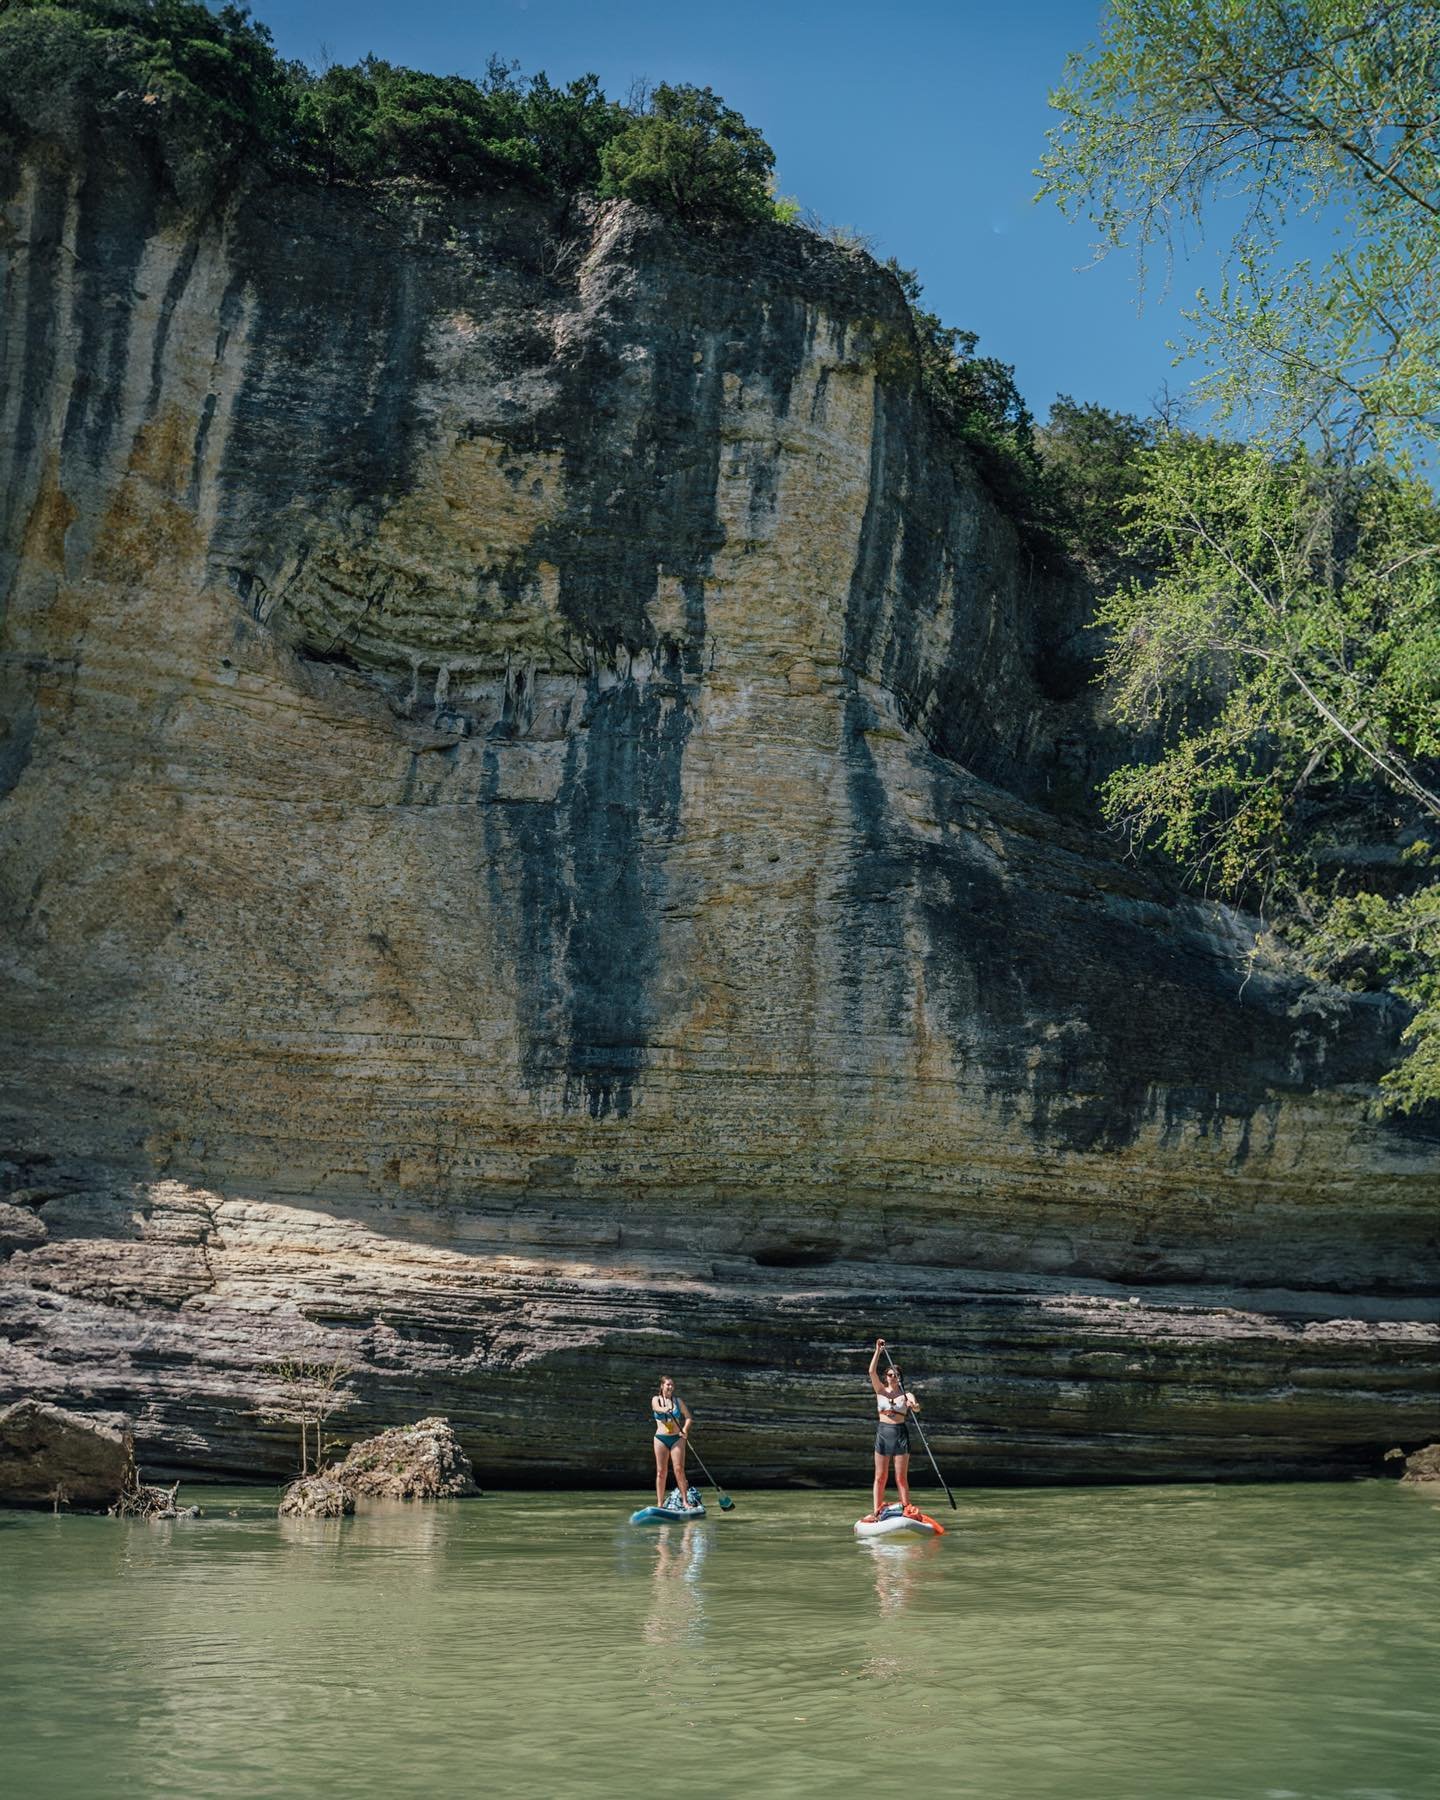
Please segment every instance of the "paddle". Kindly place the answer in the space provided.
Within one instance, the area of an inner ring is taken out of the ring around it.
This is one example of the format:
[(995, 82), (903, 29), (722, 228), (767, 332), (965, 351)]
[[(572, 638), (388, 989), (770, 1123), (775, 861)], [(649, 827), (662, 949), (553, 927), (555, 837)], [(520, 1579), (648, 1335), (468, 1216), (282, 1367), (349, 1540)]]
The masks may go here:
[(687, 1455), (693, 1455), (710, 1485), (715, 1489), (721, 1511), (734, 1510), (736, 1504), (733, 1499), (723, 1492), (694, 1448), (693, 1442), (687, 1438)]
[[(952, 1491), (942, 1476), (918, 1418), (912, 1413), (910, 1417), (917, 1430), (938, 1480), (945, 1490), (951, 1508), (958, 1511), (958, 1506)], [(887, 1364), (899, 1375), (900, 1371), (891, 1356), (887, 1345), (884, 1351)], [(903, 1376), (900, 1382), (903, 1388)]]

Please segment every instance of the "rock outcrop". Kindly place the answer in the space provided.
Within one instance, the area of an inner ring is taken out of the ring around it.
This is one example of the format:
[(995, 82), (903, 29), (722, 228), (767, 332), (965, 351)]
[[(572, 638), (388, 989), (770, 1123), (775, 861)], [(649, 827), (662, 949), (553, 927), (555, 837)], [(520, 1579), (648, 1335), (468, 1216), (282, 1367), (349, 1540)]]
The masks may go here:
[(1404, 1471), (1400, 1477), (1401, 1483), (1414, 1484), (1440, 1484), (1440, 1442), (1425, 1446), (1404, 1458)]
[(278, 1508), (279, 1516), (302, 1518), (337, 1518), (353, 1514), (355, 1507), (355, 1495), (339, 1481), (333, 1471), (327, 1470), (298, 1478), (286, 1488)]
[(102, 1511), (111, 1508), (135, 1479), (131, 1442), (121, 1430), (52, 1405), (21, 1400), (0, 1411), (0, 1504)]
[(331, 1471), (338, 1485), (357, 1497), (417, 1500), (470, 1496), (477, 1493), (472, 1464), (460, 1446), (448, 1419), (433, 1416), (410, 1426), (397, 1426), (352, 1446), (343, 1461)]
[(486, 1479), (621, 1479), (646, 1463), (643, 1405), (660, 1362), (674, 1369), (730, 1479), (821, 1479), (865, 1465), (862, 1342), (880, 1328), (902, 1341), (951, 1465), (985, 1479), (1338, 1472), (1425, 1435), (1437, 1340), (1430, 1303), (1440, 1152), (1433, 1125), (1381, 1116), (1373, 1088), (1402, 1020), (1388, 1002), (1313, 987), (1249, 951), (1246, 921), (1168, 893), (1065, 810), (1106, 753), (1064, 660), (1081, 612), (1075, 584), (1040, 569), (918, 395), (901, 296), (873, 263), (793, 231), (690, 238), (633, 208), (256, 188), (197, 218), (174, 207), (143, 168), (39, 145), (0, 158), (7, 330), (1, 379), (0, 871), (2, 1389), (132, 1414), (146, 1463), (232, 1474), (284, 1467), (289, 1443), (262, 1415), (279, 1359), (342, 1359), (353, 1371), (349, 1431), (443, 1408)]

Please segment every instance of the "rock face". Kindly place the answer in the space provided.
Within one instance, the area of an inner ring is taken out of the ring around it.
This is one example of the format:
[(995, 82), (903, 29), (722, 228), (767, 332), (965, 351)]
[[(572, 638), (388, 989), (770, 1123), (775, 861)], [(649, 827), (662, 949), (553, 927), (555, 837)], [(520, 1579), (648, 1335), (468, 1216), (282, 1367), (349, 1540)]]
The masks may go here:
[(426, 1418), (413, 1425), (394, 1427), (353, 1446), (333, 1472), (335, 1480), (352, 1495), (403, 1500), (457, 1497), (477, 1494), (472, 1465), (461, 1448), (447, 1418)]
[(332, 1471), (326, 1471), (299, 1478), (287, 1487), (278, 1508), (279, 1516), (303, 1518), (337, 1518), (353, 1514), (355, 1507), (355, 1495), (340, 1482)]
[(45, 1505), (95, 1511), (110, 1508), (135, 1476), (130, 1442), (120, 1430), (51, 1405), (22, 1400), (0, 1411), (0, 1504), (23, 1506)]
[(1400, 1478), (1402, 1483), (1415, 1484), (1440, 1484), (1440, 1444), (1430, 1444), (1411, 1454), (1404, 1459), (1404, 1472)]
[(486, 1477), (619, 1479), (649, 1469), (644, 1400), (669, 1365), (730, 1480), (824, 1478), (866, 1466), (870, 1410), (857, 1348), (879, 1329), (900, 1340), (951, 1464), (982, 1478), (1336, 1472), (1428, 1434), (1438, 1145), (1433, 1127), (1380, 1117), (1373, 1088), (1401, 1021), (1386, 1003), (1314, 988), (1248, 955), (1245, 921), (1170, 895), (1063, 810), (1106, 754), (1065, 653), (1082, 616), (1075, 584), (1040, 570), (918, 396), (901, 296), (874, 264), (793, 231), (690, 238), (637, 210), (262, 189), (189, 217), (124, 159), (38, 146), (0, 161), (7, 331), (0, 381), (0, 685), (1, 1123), (0, 1380), (8, 1390), (131, 1412), (145, 1461), (219, 1473), (284, 1467), (286, 1435), (259, 1417), (282, 1358), (342, 1359), (353, 1369), (349, 1431), (443, 1407)]

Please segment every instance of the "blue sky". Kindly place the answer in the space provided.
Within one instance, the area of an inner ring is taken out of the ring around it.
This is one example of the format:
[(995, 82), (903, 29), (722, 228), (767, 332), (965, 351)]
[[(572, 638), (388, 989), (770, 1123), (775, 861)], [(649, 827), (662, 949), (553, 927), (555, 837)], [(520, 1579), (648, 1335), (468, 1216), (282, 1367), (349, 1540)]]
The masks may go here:
[(1171, 296), (1150, 292), (1137, 315), (1134, 266), (1122, 255), (1093, 266), (1088, 227), (1067, 224), (1051, 203), (1030, 204), (1050, 113), (1046, 100), (1069, 52), (1094, 40), (1101, 7), (1090, 0), (1017, 0), (1008, 8), (959, 0), (879, 7), (874, 0), (735, 0), (723, 7), (672, 0), (472, 0), (251, 0), (284, 56), (351, 62), (368, 52), (434, 72), (479, 75), (492, 51), (560, 81), (593, 70), (611, 94), (623, 98), (635, 77), (711, 86), (764, 132), (777, 154), (780, 189), (831, 222), (851, 225), (921, 274), (927, 301), (946, 321), (980, 332), (982, 350), (1015, 364), (1020, 388), (1041, 418), (1057, 391), (1139, 413), (1164, 386), (1184, 387), (1165, 344), (1181, 330), (1177, 307), (1211, 271), (1202, 258), (1177, 270)]

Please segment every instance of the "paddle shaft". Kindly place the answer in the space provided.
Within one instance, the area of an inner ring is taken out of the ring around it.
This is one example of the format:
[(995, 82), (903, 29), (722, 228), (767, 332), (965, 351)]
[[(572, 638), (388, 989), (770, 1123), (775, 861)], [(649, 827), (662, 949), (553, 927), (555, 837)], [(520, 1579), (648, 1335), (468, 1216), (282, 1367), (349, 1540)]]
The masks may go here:
[[(914, 1423), (938, 1480), (945, 1491), (952, 1510), (958, 1510), (957, 1503), (951, 1490), (940, 1471), (918, 1418), (912, 1415)], [(884, 1353), (888, 1366), (900, 1373), (886, 1346)]]
[(727, 1510), (729, 1506), (734, 1504), (721, 1488), (709, 1471), (687, 1434), (686, 1443), (686, 1455), (693, 1454), (707, 1480), (715, 1490), (720, 1502), (722, 1510)]

